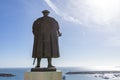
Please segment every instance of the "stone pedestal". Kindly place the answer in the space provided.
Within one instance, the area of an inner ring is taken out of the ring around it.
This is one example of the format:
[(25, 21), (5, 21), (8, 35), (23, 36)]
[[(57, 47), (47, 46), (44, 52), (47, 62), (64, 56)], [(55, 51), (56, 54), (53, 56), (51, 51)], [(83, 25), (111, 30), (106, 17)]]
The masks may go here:
[(62, 72), (60, 71), (47, 71), (45, 72), (26, 72), (24, 76), (24, 80), (62, 80)]

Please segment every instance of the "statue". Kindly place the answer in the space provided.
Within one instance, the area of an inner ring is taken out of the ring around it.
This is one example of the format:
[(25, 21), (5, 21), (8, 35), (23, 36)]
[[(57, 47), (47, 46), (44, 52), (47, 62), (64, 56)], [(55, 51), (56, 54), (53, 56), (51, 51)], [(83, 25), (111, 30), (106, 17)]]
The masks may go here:
[(35, 68), (39, 68), (40, 67), (40, 63), (42, 58), (47, 58), (48, 62), (48, 68), (54, 68), (56, 67), (52, 65), (52, 58), (58, 58), (60, 56), (59, 53), (58, 37), (62, 35), (61, 34), (59, 31), (59, 26), (57, 21), (53, 18), (48, 16), (50, 12), (48, 10), (44, 10), (43, 12), (42, 10), (43, 15), (44, 16), (39, 18), (35, 21), (34, 21), (33, 25), (32, 29), (33, 28), (34, 39), (34, 43), (33, 48), (32, 58), (34, 58), (34, 60), (37, 59), (37, 64)]

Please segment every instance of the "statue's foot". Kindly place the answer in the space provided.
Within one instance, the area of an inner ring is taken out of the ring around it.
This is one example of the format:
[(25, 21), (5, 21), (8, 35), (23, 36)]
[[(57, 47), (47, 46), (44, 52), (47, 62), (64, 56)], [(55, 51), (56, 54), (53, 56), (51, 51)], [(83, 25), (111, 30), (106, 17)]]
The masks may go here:
[(55, 69), (55, 66), (49, 65), (48, 68), (51, 69)]
[(40, 68), (40, 66), (36, 66), (35, 68)]

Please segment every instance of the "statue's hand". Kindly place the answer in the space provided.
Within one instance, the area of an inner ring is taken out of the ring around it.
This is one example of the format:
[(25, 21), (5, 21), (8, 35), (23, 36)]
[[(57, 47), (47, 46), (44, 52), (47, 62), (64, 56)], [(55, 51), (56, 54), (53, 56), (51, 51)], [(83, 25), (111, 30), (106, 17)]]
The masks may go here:
[(58, 37), (62, 36), (62, 32), (61, 34), (59, 30), (57, 31)]
[(59, 37), (62, 36), (62, 33), (59, 33)]

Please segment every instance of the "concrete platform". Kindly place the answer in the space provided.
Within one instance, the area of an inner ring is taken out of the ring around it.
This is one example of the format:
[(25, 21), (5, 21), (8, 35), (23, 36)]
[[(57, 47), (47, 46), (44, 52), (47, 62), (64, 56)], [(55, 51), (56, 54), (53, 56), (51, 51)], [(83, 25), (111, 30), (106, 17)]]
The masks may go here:
[(62, 72), (60, 71), (49, 71), (51, 72), (47, 71), (49, 72), (26, 72), (24, 76), (24, 80), (62, 80)]

